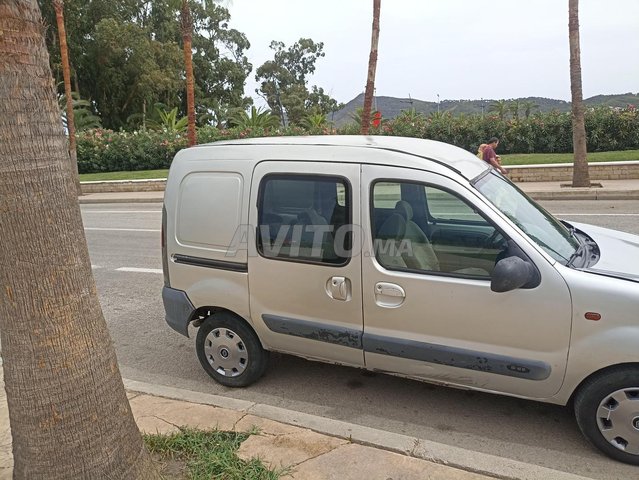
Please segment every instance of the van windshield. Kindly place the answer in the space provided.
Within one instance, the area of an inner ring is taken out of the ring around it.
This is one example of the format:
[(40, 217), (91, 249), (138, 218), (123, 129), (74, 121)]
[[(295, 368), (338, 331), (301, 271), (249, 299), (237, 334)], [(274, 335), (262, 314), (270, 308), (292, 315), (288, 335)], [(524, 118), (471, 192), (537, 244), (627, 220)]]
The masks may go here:
[(498, 209), (504, 214), (532, 240), (557, 261), (566, 265), (579, 246), (579, 242), (573, 237), (568, 229), (557, 219), (527, 196), (511, 182), (495, 172), (491, 172), (475, 181), (474, 186)]

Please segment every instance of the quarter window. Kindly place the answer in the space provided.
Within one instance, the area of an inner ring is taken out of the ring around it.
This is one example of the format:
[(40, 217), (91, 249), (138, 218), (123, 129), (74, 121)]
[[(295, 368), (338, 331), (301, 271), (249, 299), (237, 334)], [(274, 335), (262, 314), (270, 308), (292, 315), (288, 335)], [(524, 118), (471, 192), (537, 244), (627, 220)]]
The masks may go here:
[(264, 178), (260, 186), (257, 240), (259, 254), (265, 257), (293, 261), (339, 265), (346, 264), (350, 256), (351, 234), (351, 203), (350, 186), (344, 178), (315, 175), (271, 175)]

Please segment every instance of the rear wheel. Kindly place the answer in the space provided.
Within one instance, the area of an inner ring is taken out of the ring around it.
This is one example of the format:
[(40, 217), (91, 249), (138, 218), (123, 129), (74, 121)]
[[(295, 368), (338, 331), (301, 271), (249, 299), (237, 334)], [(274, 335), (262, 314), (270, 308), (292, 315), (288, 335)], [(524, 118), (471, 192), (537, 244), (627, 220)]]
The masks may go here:
[(580, 428), (586, 437), (597, 447), (609, 456), (617, 460), (630, 464), (639, 465), (639, 367), (623, 367), (618, 369), (604, 372), (587, 380), (578, 392), (575, 398), (575, 414)]
[(196, 340), (196, 349), (198, 358), (205, 371), (220, 384), (231, 387), (245, 387), (257, 381), (264, 374), (268, 361), (268, 352), (263, 349), (257, 335), (240, 319), (226, 312), (219, 312), (207, 318), (200, 326)]

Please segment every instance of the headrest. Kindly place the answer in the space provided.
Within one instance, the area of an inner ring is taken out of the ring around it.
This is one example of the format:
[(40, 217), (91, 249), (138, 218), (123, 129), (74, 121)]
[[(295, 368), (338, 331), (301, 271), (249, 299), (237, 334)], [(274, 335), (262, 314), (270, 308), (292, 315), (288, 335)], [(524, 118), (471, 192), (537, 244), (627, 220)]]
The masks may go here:
[(401, 200), (396, 203), (395, 208), (395, 212), (402, 216), (406, 221), (410, 221), (413, 216), (413, 210), (411, 205), (406, 201)]

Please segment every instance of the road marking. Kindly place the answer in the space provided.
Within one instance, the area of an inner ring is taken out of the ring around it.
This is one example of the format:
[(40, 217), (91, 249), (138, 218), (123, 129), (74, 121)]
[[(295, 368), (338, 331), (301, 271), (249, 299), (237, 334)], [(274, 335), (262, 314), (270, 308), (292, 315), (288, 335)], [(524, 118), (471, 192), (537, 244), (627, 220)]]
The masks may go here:
[(92, 263), (91, 268), (94, 269), (101, 269), (102, 267), (97, 265), (93, 265)]
[(160, 269), (145, 268), (127, 267), (120, 267), (122, 268), (117, 268), (116, 271), (124, 272), (143, 273), (147, 273), (162, 274), (164, 270)]
[(145, 211), (141, 210), (134, 211), (122, 210), (94, 210), (86, 209), (81, 212), (84, 213), (96, 213), (115, 214), (122, 213), (127, 214), (150, 213), (157, 213), (161, 214), (163, 212), (160, 210)]
[(621, 217), (626, 216), (639, 216), (639, 213), (556, 213), (555, 216), (617, 216)]
[(85, 227), (84, 230), (89, 231), (112, 231), (135, 232), (151, 232), (160, 233), (161, 231), (162, 230), (156, 229), (140, 229), (118, 228), (111, 228), (89, 227)]

